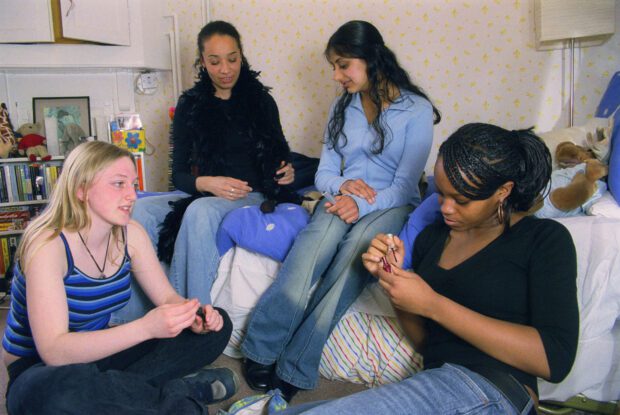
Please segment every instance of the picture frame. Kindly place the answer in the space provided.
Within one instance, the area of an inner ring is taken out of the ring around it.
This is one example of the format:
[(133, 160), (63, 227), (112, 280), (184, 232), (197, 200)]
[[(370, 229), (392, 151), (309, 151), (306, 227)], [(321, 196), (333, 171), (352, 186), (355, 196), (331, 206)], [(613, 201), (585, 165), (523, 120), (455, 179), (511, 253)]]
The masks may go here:
[(65, 156), (80, 143), (86, 140), (91, 134), (90, 100), (88, 96), (77, 96), (73, 97), (33, 97), (33, 119), (34, 123), (39, 123), (39, 128), (40, 132), (47, 140), (48, 153), (54, 156)]

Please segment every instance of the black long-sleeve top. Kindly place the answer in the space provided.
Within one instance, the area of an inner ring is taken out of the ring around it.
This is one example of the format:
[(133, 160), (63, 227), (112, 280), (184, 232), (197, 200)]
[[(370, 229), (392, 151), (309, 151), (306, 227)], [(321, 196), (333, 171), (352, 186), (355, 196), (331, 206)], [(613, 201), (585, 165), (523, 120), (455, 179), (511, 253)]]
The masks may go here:
[[(412, 264), (414, 269), (435, 291), (459, 304), (489, 317), (523, 325), (534, 327), (540, 334), (550, 368), (550, 382), (560, 382), (568, 374), (574, 361), (578, 342), (579, 320), (576, 290), (576, 253), (570, 234), (564, 226), (553, 220), (525, 217), (510, 229), (476, 254), (450, 270), (437, 266), (450, 230), (445, 224), (431, 225), (421, 232), (414, 245)], [(477, 367), (484, 366), (507, 372), (524, 384), (537, 391), (536, 377), (499, 361), (478, 349), (431, 320), (426, 320), (427, 340), (423, 353), (426, 368), (438, 367), (445, 363), (459, 364), (475, 371)]]
[[(289, 149), (281, 127), (278, 109), (275, 101), (263, 86), (255, 80), (248, 80), (241, 77), (229, 100), (223, 100), (215, 97), (209, 87), (209, 80), (203, 79), (180, 97), (175, 112), (171, 134), (173, 144), (172, 165), (172, 178), (174, 186), (178, 189), (191, 194), (197, 194), (195, 182), (197, 176), (225, 176), (247, 181), (254, 191), (262, 191), (264, 159), (269, 156), (267, 149), (281, 153), (279, 159), (284, 160), (288, 158)], [(269, 180), (272, 180), (273, 172), (271, 168)]]

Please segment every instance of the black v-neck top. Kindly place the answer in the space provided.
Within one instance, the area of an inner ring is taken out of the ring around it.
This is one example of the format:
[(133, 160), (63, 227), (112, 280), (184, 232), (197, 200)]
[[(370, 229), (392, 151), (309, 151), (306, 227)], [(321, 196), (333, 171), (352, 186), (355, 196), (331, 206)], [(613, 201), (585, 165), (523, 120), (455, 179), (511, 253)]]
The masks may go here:
[[(564, 226), (554, 220), (526, 217), (474, 255), (449, 270), (441, 268), (438, 264), (450, 231), (449, 227), (442, 223), (426, 227), (416, 239), (412, 260), (413, 268), (435, 291), (463, 306), (490, 317), (536, 328), (540, 334), (550, 366), (552, 383), (561, 381), (571, 369), (577, 349), (579, 322), (576, 288), (577, 269), (575, 248), (569, 232)], [(438, 367), (445, 363), (460, 364), (474, 371), (481, 366), (492, 368), (510, 373), (537, 392), (536, 377), (503, 363), (481, 351), (431, 320), (426, 320), (427, 341), (423, 355), (426, 368)]]

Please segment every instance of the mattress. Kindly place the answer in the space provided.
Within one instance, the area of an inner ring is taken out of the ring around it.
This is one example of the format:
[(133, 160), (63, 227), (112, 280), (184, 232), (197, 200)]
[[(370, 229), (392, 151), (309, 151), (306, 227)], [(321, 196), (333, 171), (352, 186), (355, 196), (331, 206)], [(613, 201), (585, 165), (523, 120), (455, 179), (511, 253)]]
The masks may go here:
[[(580, 337), (576, 361), (568, 377), (558, 385), (539, 380), (540, 399), (562, 401), (581, 392), (594, 400), (607, 401), (619, 399), (620, 385), (620, 261), (617, 254), (620, 247), (620, 220), (600, 217), (582, 216), (558, 219), (570, 232), (576, 245), (578, 265), (578, 299), (580, 311)], [(422, 359), (405, 338), (389, 302), (378, 284), (370, 284), (350, 308), (335, 328), (324, 348), (320, 368), (321, 375), (329, 379), (335, 379), (375, 386), (400, 380), (422, 369)], [(221, 262), (212, 295), (215, 304), (226, 309), (233, 320), (234, 333), (225, 353), (233, 357), (241, 357), (238, 347), (243, 337), (248, 316), (261, 294), (271, 283), (277, 274), (280, 262), (237, 246), (227, 251)]]

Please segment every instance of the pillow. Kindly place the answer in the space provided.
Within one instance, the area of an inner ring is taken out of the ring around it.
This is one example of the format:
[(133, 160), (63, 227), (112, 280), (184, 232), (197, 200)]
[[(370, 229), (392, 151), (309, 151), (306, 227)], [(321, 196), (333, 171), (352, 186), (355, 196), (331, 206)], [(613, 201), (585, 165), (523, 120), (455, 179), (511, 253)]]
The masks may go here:
[(593, 216), (599, 216), (609, 218), (613, 218), (620, 219), (620, 206), (613, 197), (610, 192), (605, 192), (601, 198), (596, 201), (587, 209), (586, 214)]
[(229, 212), (221, 223), (216, 236), (216, 243), (221, 257), (233, 246), (237, 245), (250, 251), (262, 254), (280, 262), (284, 260), (298, 233), (306, 226), (310, 219), (310, 215), (305, 209), (298, 205), (287, 203), (282, 203), (277, 205), (273, 213), (263, 214), (258, 205), (242, 207)]
[(440, 206), (437, 192), (429, 196), (411, 213), (407, 222), (399, 234), (399, 238), (403, 241), (405, 248), (405, 255), (403, 265), (403, 269), (411, 269), (412, 253), (415, 239), (420, 232), (427, 226), (440, 220), (442, 216), (440, 210)]
[(609, 162), (608, 185), (610, 191), (617, 203), (620, 203), (620, 138), (617, 137), (620, 136), (620, 113), (616, 112), (614, 127), (614, 131), (612, 132), (611, 151)]
[(620, 134), (620, 111), (617, 110), (620, 106), (620, 72), (616, 72), (612, 78), (602, 98), (596, 113), (596, 117), (614, 117), (613, 130), (612, 132), (609, 165), (608, 186), (611, 193), (614, 197), (616, 202), (620, 203), (620, 140), (618, 137)]

